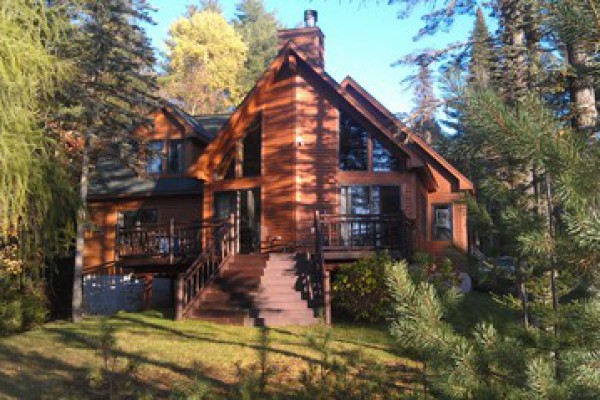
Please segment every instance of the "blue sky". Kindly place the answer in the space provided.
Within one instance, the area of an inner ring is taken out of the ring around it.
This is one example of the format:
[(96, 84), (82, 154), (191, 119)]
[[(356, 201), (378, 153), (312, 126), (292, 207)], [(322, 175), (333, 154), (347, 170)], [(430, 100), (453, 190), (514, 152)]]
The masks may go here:
[[(400, 7), (396, 5), (388, 6), (386, 0), (264, 0), (265, 6), (270, 11), (275, 10), (280, 21), (287, 27), (295, 27), (303, 21), (303, 13), (305, 9), (316, 9), (319, 13), (319, 25), (325, 35), (325, 68), (336, 80), (340, 81), (349, 74), (393, 112), (408, 112), (412, 107), (412, 91), (400, 82), (412, 72), (408, 67), (391, 67), (392, 63), (407, 54), (426, 47), (441, 47), (449, 43), (466, 40), (472, 28), (473, 21), (462, 17), (452, 30), (414, 43), (413, 38), (422, 24), (420, 17), (426, 9), (417, 9), (409, 20), (400, 20), (396, 17)], [(187, 4), (196, 3), (189, 0), (150, 0), (151, 4), (159, 10), (153, 15), (157, 25), (148, 28), (148, 33), (158, 51), (164, 51), (164, 41), (167, 37), (170, 24), (185, 12)], [(225, 16), (229, 21), (234, 17), (236, 0), (221, 0)]]

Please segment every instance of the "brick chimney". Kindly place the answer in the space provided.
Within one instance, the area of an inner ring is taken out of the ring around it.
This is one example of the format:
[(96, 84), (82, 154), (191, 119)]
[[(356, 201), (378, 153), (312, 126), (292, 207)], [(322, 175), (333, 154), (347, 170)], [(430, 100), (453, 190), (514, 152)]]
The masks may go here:
[(316, 67), (324, 68), (324, 35), (317, 25), (318, 19), (318, 13), (314, 10), (306, 10), (304, 14), (304, 27), (291, 29), (278, 30), (279, 48), (283, 47), (290, 41), (307, 56), (308, 61)]

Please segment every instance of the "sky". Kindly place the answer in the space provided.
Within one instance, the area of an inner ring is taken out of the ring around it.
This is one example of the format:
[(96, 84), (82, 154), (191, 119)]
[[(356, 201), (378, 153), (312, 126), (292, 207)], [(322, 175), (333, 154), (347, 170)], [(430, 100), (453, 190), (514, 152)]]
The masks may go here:
[[(415, 10), (409, 19), (400, 20), (396, 17), (401, 6), (388, 4), (385, 0), (264, 0), (267, 11), (275, 11), (278, 18), (286, 28), (292, 28), (302, 23), (304, 10), (313, 9), (318, 11), (319, 25), (325, 36), (325, 70), (339, 82), (349, 75), (353, 78), (393, 112), (409, 112), (412, 108), (412, 90), (401, 81), (415, 72), (409, 67), (392, 67), (393, 63), (406, 55), (427, 47), (439, 48), (450, 43), (466, 41), (472, 29), (473, 21), (465, 17), (458, 19), (454, 27), (449, 31), (416, 42), (412, 39), (423, 25), (420, 16), (427, 10), (422, 8)], [(185, 13), (186, 5), (198, 3), (191, 0), (150, 0), (151, 4), (159, 10), (153, 16), (157, 24), (146, 29), (157, 51), (165, 53), (164, 41), (168, 36), (169, 26), (179, 17)], [(235, 5), (239, 0), (221, 0), (225, 18), (230, 21), (235, 15)]]

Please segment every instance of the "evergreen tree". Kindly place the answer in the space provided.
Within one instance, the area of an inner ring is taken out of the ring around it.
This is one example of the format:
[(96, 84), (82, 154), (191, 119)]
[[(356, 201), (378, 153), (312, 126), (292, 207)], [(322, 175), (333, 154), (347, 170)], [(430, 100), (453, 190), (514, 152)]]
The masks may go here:
[(270, 13), (265, 10), (263, 0), (241, 0), (236, 7), (236, 17), (234, 21), (234, 25), (236, 30), (240, 35), (248, 48), (248, 53), (247, 58), (244, 64), (244, 68), (240, 76), (240, 85), (243, 93), (248, 93), (276, 55), (278, 48), (277, 30), (281, 27), (274, 13)]
[(221, 14), (210, 10), (203, 10), (177, 20), (172, 24), (167, 43), (167, 74), (161, 78), (161, 89), (165, 97), (180, 105), (191, 114), (217, 112), (223, 112), (238, 104), (244, 94), (239, 84), (239, 77), (246, 59), (247, 47), (240, 36)]
[(490, 82), (493, 72), (494, 54), (493, 43), (485, 19), (482, 9), (478, 7), (477, 11), (475, 25), (471, 35), (470, 44), (471, 42), (471, 51), (469, 64), (468, 68), (469, 72), (468, 82), (477, 82), (477, 84), (485, 87)]
[(408, 122), (413, 131), (424, 139), (428, 144), (433, 145), (440, 142), (442, 135), (440, 126), (436, 121), (436, 111), (440, 104), (434, 93), (434, 81), (431, 72), (429, 63), (432, 62), (426, 57), (422, 57), (418, 62), (419, 70), (415, 80), (413, 81), (414, 99), (415, 106), (411, 113)]
[(78, 214), (76, 253), (74, 271), (72, 317), (75, 322), (81, 319), (83, 250), (87, 215), (87, 197), (90, 168), (96, 158), (103, 154), (111, 154), (125, 160), (136, 160), (136, 140), (131, 134), (133, 128), (147, 121), (145, 116), (154, 103), (151, 94), (155, 89), (155, 81), (152, 70), (155, 60), (149, 39), (140, 23), (152, 23), (149, 13), (153, 11), (144, 0), (87, 0), (76, 10), (75, 19), (69, 38), (70, 47), (64, 49), (65, 55), (77, 61), (76, 79), (67, 89), (63, 98), (64, 106), (57, 118), (81, 134), (83, 143), (80, 179), (80, 196), (81, 208)]

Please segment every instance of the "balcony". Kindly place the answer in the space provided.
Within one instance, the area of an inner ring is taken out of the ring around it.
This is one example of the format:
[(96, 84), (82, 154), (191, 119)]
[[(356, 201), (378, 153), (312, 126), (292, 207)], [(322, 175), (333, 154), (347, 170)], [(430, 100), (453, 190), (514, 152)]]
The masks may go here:
[(177, 225), (173, 221), (168, 225), (150, 225), (131, 228), (118, 228), (116, 238), (116, 259), (119, 266), (131, 268), (135, 267), (168, 266), (184, 266), (199, 256), (206, 245), (205, 241), (212, 237), (216, 227), (220, 225), (216, 222), (205, 222), (194, 224)]
[(412, 230), (415, 224), (403, 214), (390, 215), (372, 214), (357, 215), (317, 214), (315, 218), (315, 229), (317, 237), (317, 250), (322, 252), (323, 260), (355, 260), (373, 254), (379, 251), (387, 251), (394, 257), (409, 257), (412, 251)]

